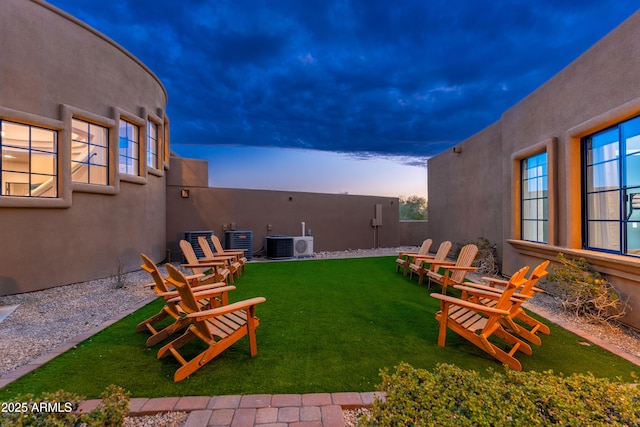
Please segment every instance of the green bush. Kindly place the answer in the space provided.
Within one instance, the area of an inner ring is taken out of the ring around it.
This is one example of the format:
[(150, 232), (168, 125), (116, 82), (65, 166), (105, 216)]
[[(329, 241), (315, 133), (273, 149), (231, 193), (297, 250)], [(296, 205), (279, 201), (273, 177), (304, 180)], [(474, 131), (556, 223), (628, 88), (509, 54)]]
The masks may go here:
[(97, 408), (87, 413), (78, 413), (77, 409), (82, 397), (72, 393), (61, 390), (51, 393), (44, 393), (37, 397), (31, 394), (17, 396), (12, 402), (2, 402), (2, 413), (0, 413), (0, 426), (11, 426), (20, 427), (24, 426), (61, 427), (73, 426), (102, 427), (115, 427), (122, 426), (129, 409), (129, 393), (122, 388), (111, 384), (100, 396), (102, 401)]
[(619, 292), (604, 278), (597, 272), (592, 270), (589, 264), (583, 257), (575, 260), (566, 258), (561, 252), (557, 257), (560, 265), (556, 267), (545, 285), (545, 289), (556, 295), (562, 301), (562, 305), (565, 310), (596, 323), (607, 323), (615, 320), (625, 315), (627, 303), (623, 301)]
[(375, 401), (368, 415), (362, 416), (359, 421), (359, 427), (378, 426), (544, 426), (554, 425), (575, 426), (640, 426), (640, 389), (620, 380), (598, 379), (591, 375), (575, 374), (568, 377), (556, 375), (551, 371), (541, 373), (531, 372), (517, 372), (506, 368), (504, 374), (490, 371), (487, 378), (474, 371), (463, 370), (452, 365), (440, 364), (431, 372), (413, 367), (403, 363), (396, 367), (394, 372), (390, 374), (385, 370), (381, 372), (382, 380), (381, 390), (387, 395), (385, 399)]

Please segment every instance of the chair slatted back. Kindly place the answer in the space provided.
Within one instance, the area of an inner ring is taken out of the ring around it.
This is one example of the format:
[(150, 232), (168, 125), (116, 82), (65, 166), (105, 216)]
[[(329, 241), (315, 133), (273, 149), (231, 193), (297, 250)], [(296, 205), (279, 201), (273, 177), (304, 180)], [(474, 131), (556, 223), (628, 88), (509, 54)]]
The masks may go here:
[(439, 246), (438, 250), (434, 256), (434, 260), (442, 260), (446, 259), (447, 256), (450, 251), (452, 244), (450, 241), (443, 241)]
[(432, 243), (432, 239), (428, 239), (424, 240), (418, 252), (419, 255), (428, 255), (433, 242)]
[(156, 265), (152, 260), (145, 255), (141, 253), (141, 257), (143, 260), (143, 265), (140, 267), (151, 275), (155, 283), (154, 290), (158, 294), (170, 291), (169, 290)]
[(534, 293), (533, 289), (536, 285), (539, 280), (549, 274), (549, 273), (546, 269), (551, 262), (549, 260), (545, 260), (534, 269), (528, 281), (523, 287), (521, 291), (524, 295), (531, 295)]
[[(181, 299), (179, 304), (183, 311), (188, 314), (193, 313), (197, 313), (201, 311), (200, 307), (193, 293), (193, 289), (189, 286), (188, 279), (177, 268), (167, 263), (166, 268), (169, 275), (167, 279), (168, 282), (176, 287)], [(192, 324), (202, 336), (209, 339), (214, 339), (205, 321), (194, 320)]]
[(224, 250), (218, 237), (214, 235), (211, 235), (211, 240), (213, 243), (216, 253), (222, 254), (224, 251)]
[[(512, 275), (505, 289), (494, 307), (501, 310), (510, 311), (514, 303), (511, 298), (516, 290), (528, 281), (524, 278), (530, 267), (525, 266)], [(499, 321), (502, 317), (498, 315), (491, 315), (482, 331), (482, 335), (489, 336), (499, 327)]]
[(211, 258), (215, 257), (215, 256), (207, 239), (206, 236), (198, 236), (198, 243), (202, 250), (206, 258)]
[[(194, 250), (192, 246), (189, 242), (185, 240), (181, 240), (179, 244), (184, 256), (187, 263), (193, 265), (198, 264), (198, 260)], [(199, 267), (193, 267), (192, 270), (194, 274), (204, 274), (204, 269)]]
[[(463, 247), (460, 252), (457, 260), (455, 265), (458, 267), (470, 267), (473, 263), (478, 252), (478, 247), (473, 244), (468, 244)], [(455, 270), (451, 275), (451, 280), (457, 283), (462, 283), (467, 273), (466, 271), (462, 270)]]

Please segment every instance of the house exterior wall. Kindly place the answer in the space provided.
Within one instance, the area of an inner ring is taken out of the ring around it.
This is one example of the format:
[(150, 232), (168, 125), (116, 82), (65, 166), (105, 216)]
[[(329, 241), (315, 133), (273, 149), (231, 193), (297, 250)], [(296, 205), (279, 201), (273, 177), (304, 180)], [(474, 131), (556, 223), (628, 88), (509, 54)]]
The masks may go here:
[[(495, 227), (495, 231), (485, 236), (499, 245), (503, 272), (509, 275), (525, 264), (532, 265), (544, 259), (554, 259), (559, 252), (576, 257), (583, 257), (606, 276), (629, 301), (631, 310), (623, 321), (640, 329), (640, 258), (583, 249), (582, 235), (581, 138), (640, 114), (640, 13), (636, 13), (542, 86), (503, 114), (500, 121), (460, 144), (462, 153), (445, 152), (431, 159), (428, 164), (429, 182), (430, 231), (440, 236), (463, 236), (468, 240), (474, 240), (485, 232), (483, 227)], [(520, 185), (520, 160), (542, 151), (547, 151), (549, 171), (549, 235), (547, 244), (534, 243), (521, 240)], [(477, 170), (489, 175), (477, 185)], [(482, 201), (469, 209), (468, 200)], [(467, 152), (475, 154), (466, 157)]]
[[(144, 252), (158, 261), (165, 257), (165, 163), (157, 169), (146, 167), (145, 137), (147, 120), (156, 121), (163, 144), (169, 144), (163, 137), (168, 121), (165, 115), (167, 96), (163, 85), (149, 69), (117, 44), (69, 15), (44, 2), (35, 0), (3, 0), (0, 20), (0, 120), (42, 127), (57, 132), (57, 173), (58, 198), (0, 196), (0, 295), (31, 291), (113, 275), (140, 268), (139, 253)], [(72, 182), (70, 152), (72, 136), (71, 118), (78, 118), (107, 127), (110, 133), (110, 160), (109, 185), (102, 186)], [(121, 175), (118, 170), (118, 125), (123, 116), (139, 125), (141, 133), (140, 176)]]
[[(167, 187), (167, 246), (173, 259), (180, 259), (179, 241), (186, 231), (197, 231), (212, 230), (217, 236), (224, 236), (224, 225), (230, 230), (233, 222), (236, 230), (251, 230), (253, 235), (253, 249), (257, 251), (262, 246), (264, 237), (268, 235), (282, 235), (299, 236), (301, 232), (301, 222), (305, 222), (306, 228), (311, 229), (314, 240), (314, 252), (378, 247), (395, 247), (401, 245), (418, 244), (426, 238), (427, 222), (399, 222), (399, 199), (391, 197), (365, 196), (282, 191), (217, 188), (207, 186), (207, 162), (192, 159), (172, 158)], [(378, 227), (379, 239), (376, 243), (371, 221), (374, 217), (377, 203), (382, 206), (382, 226)], [(182, 190), (188, 190), (189, 198), (183, 197)]]

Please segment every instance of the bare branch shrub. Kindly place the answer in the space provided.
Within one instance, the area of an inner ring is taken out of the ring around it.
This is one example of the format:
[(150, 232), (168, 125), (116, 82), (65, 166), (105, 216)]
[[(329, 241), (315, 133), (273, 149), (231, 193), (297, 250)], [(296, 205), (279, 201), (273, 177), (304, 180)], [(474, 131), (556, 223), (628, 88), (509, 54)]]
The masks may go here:
[(575, 259), (568, 259), (560, 252), (557, 257), (560, 264), (549, 277), (548, 281), (545, 287), (560, 298), (564, 310), (594, 323), (610, 324), (625, 315), (628, 307), (628, 299), (623, 302), (621, 294), (600, 273), (593, 270), (584, 258)]

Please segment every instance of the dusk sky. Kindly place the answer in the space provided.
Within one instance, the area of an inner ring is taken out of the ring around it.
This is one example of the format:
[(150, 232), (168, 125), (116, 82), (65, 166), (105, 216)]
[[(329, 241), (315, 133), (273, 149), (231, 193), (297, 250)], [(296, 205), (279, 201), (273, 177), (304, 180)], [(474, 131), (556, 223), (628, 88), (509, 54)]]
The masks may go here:
[(502, 113), (557, 73), (638, 9), (638, 1), (566, 0), (509, 1), (455, 0), (341, 0), (109, 0), (54, 0), (49, 2), (112, 38), (148, 66), (163, 81), (169, 96), (167, 113), (171, 121), (171, 148), (181, 156), (207, 159), (210, 163), (210, 185), (215, 186), (395, 196), (426, 195), (426, 160), (499, 120)]

